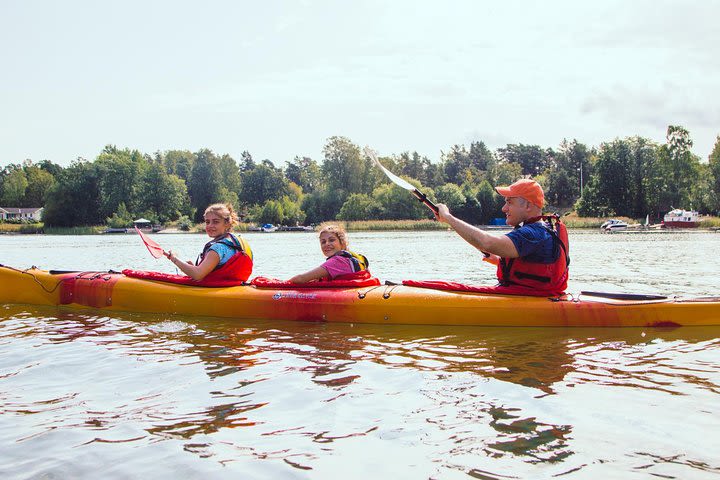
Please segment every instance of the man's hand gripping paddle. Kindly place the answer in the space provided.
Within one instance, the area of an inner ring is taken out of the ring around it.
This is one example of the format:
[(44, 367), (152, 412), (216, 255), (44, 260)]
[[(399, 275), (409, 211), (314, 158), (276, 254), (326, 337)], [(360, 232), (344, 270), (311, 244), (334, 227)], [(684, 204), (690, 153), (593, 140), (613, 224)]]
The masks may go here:
[(160, 258), (164, 255), (164, 251), (162, 247), (153, 240), (149, 238), (140, 230), (135, 225), (135, 229), (144, 243), (151, 255), (155, 258)]
[(421, 202), (428, 206), (437, 216), (438, 212), (438, 208), (432, 201), (428, 199), (426, 195), (420, 191), (410, 183), (395, 175), (383, 166), (379, 161), (376, 154), (373, 150), (366, 146), (364, 149), (365, 154), (378, 166), (391, 181), (400, 187), (409, 191)]

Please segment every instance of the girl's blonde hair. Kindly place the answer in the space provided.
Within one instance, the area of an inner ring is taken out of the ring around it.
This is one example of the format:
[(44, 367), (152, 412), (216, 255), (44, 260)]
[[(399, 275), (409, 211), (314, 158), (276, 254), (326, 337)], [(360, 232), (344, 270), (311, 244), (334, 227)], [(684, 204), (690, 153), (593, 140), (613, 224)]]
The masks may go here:
[(319, 232), (319, 236), (326, 232), (335, 235), (338, 239), (343, 250), (347, 249), (348, 243), (346, 230), (342, 226), (335, 224), (328, 224), (322, 225)]
[(221, 203), (217, 203), (209, 206), (205, 209), (204, 215), (211, 213), (225, 220), (226, 223), (228, 223), (231, 229), (238, 223), (238, 218), (236, 213), (230, 203), (225, 204)]

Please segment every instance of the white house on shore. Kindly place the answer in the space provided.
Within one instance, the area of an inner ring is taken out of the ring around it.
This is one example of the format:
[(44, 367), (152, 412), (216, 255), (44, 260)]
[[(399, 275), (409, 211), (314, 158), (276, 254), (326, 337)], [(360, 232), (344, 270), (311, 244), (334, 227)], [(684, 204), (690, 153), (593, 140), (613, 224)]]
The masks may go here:
[(44, 209), (43, 207), (27, 208), (5, 207), (0, 207), (0, 220), (18, 220), (16, 219), (38, 222), (42, 220), (42, 213)]

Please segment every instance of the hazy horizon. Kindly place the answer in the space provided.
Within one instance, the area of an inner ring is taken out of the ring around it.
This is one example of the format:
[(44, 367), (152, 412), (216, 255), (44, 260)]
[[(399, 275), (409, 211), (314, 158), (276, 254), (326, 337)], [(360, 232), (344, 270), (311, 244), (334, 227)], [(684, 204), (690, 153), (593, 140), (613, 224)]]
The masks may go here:
[(65, 166), (78, 157), (93, 159), (109, 144), (150, 153), (175, 149), (196, 151), (203, 147), (238, 159), (245, 149), (257, 160), (269, 159), (279, 166), (299, 155), (318, 159), (329, 136), (343, 135), (360, 145), (370, 145), (384, 155), (415, 151), (435, 161), (453, 145), (482, 141), (492, 150), (517, 142), (556, 148), (563, 139), (575, 139), (590, 146), (636, 134), (664, 144), (667, 125), (682, 125), (690, 131), (694, 152), (705, 162), (720, 132), (720, 63), (716, 61), (720, 32), (715, 25), (720, 9), (720, 1), (607, 1), (590, 4), (567, 1), (455, 2), (305, 1), (234, 2), (223, 0), (201, 5), (187, 1), (96, 3), (89, 0), (57, 1), (0, 2), (0, 20), (5, 74), (0, 79), (3, 114), (0, 123), (0, 165), (46, 159)]

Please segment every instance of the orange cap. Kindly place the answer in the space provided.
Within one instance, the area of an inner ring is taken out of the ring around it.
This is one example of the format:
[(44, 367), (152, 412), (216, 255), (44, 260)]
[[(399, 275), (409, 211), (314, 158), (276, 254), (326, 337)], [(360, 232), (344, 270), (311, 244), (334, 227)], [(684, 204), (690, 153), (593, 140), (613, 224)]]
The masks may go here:
[(503, 197), (519, 197), (524, 199), (542, 209), (544, 205), (544, 193), (542, 188), (536, 181), (529, 179), (520, 179), (511, 185), (506, 187), (496, 187), (496, 191)]

